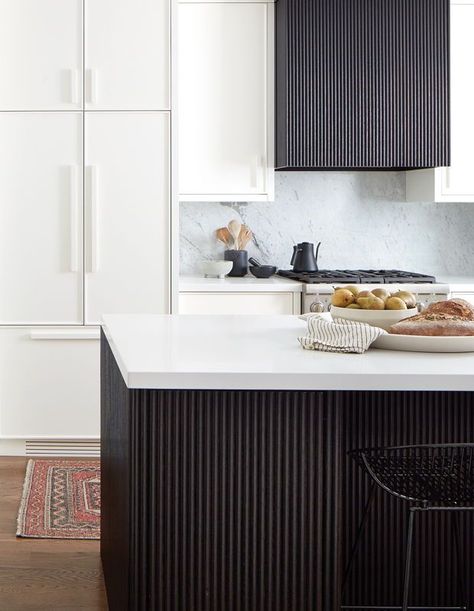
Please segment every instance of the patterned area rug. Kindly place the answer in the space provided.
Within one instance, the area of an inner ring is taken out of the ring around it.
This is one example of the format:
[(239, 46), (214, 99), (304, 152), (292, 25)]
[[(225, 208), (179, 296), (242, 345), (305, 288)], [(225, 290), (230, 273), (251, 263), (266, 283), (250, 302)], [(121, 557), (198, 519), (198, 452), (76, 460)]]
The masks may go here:
[(35, 459), (28, 462), (17, 524), (17, 537), (71, 539), (100, 539), (100, 460), (90, 460)]

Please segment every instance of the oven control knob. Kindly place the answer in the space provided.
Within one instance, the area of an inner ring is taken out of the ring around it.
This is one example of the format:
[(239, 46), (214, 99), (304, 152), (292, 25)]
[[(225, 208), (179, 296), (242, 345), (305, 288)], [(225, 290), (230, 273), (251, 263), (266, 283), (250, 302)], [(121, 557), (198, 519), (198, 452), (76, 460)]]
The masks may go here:
[(324, 304), (320, 301), (315, 301), (310, 304), (310, 311), (313, 313), (320, 313), (324, 312)]

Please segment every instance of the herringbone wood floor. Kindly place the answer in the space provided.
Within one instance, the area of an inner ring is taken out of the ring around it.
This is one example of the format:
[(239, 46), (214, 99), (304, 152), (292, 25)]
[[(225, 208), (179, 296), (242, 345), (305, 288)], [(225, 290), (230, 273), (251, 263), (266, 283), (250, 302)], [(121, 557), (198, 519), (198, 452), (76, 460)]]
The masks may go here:
[(98, 541), (20, 539), (16, 538), (16, 520), (27, 461), (23, 458), (0, 457), (0, 611), (106, 611), (107, 607), (101, 568)]

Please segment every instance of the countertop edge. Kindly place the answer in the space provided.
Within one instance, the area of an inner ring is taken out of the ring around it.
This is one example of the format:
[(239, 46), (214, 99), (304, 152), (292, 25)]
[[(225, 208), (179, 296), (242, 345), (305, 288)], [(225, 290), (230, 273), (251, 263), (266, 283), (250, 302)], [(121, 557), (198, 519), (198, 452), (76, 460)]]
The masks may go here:
[(431, 375), (382, 374), (375, 376), (355, 374), (345, 374), (337, 373), (318, 376), (317, 384), (306, 374), (291, 374), (287, 376), (280, 374), (254, 374), (250, 372), (236, 374), (232, 373), (179, 373), (173, 372), (157, 374), (156, 372), (136, 372), (130, 371), (126, 379), (127, 387), (131, 389), (180, 390), (261, 390), (290, 391), (446, 391), (474, 392), (474, 376), (462, 374), (453, 374), (444, 377), (438, 388)]

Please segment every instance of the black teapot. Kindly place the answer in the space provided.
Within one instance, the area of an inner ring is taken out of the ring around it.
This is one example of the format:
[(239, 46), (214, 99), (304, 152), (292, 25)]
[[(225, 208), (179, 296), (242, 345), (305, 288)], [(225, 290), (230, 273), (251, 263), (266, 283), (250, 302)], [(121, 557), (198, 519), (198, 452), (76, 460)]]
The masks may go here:
[(293, 253), (290, 264), (293, 266), (293, 272), (314, 272), (318, 271), (317, 259), (321, 242), (317, 244), (316, 251), (314, 253), (314, 243), (303, 242), (293, 246)]

